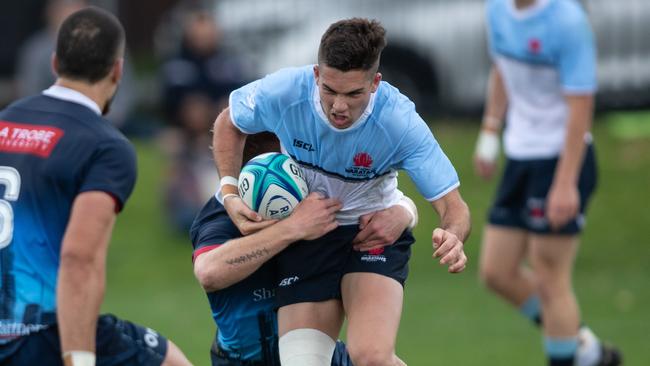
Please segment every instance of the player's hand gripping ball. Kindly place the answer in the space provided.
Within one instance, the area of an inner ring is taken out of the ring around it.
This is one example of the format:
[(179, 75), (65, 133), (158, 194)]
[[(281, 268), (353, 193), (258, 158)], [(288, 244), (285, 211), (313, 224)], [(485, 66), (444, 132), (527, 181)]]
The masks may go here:
[(248, 207), (257, 212), (266, 219), (281, 219), (288, 216), (303, 198), (308, 195), (308, 188), (301, 167), (289, 156), (279, 153), (266, 153), (257, 156), (250, 160), (242, 169), (239, 176), (238, 185), (239, 194)]

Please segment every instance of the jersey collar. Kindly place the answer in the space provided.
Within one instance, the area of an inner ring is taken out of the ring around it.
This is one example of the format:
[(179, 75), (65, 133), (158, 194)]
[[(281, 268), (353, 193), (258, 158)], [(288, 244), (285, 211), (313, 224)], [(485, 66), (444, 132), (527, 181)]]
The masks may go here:
[(72, 89), (58, 85), (53, 85), (42, 92), (42, 94), (58, 99), (59, 99), (80, 104), (89, 108), (97, 114), (101, 116), (101, 110), (98, 104), (91, 99), (85, 95), (73, 89)]
[(348, 127), (344, 129), (338, 129), (332, 126), (324, 112), (321, 103), (320, 96), (318, 90), (318, 86), (315, 82), (314, 84), (312, 96), (313, 107), (323, 122), (331, 129), (335, 131), (340, 132), (349, 131), (354, 129), (363, 124), (368, 118), (372, 112), (374, 108), (376, 92), (371, 94), (369, 102), (366, 108), (360, 117), (353, 123)]
[(515, 0), (508, 0), (508, 8), (512, 15), (517, 19), (521, 20), (529, 18), (534, 16), (542, 11), (550, 2), (550, 0), (537, 0), (530, 6), (526, 8), (522, 9), (517, 9), (515, 2)]

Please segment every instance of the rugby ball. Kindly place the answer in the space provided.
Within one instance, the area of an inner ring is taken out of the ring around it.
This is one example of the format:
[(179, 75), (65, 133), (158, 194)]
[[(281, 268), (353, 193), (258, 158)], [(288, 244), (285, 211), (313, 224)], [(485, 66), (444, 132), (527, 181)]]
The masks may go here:
[(240, 173), (238, 181), (238, 191), (240, 196), (247, 205), (266, 219), (280, 219), (288, 217), (301, 200), (307, 196), (308, 190), (302, 169), (290, 156), (279, 153), (265, 153), (255, 157), (245, 164)]

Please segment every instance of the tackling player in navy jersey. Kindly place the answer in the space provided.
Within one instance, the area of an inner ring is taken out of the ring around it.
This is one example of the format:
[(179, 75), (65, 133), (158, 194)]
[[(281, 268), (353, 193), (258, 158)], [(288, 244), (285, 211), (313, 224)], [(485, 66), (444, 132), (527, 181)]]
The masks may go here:
[(295, 241), (320, 237), (336, 227), (335, 214), (341, 206), (337, 200), (325, 199), (317, 194), (309, 194), (288, 218), (259, 232), (242, 237), (222, 206), (214, 196), (202, 210), (192, 226), (191, 236), (194, 247), (194, 270), (197, 278), (207, 293), (214, 319), (218, 327), (218, 333), (211, 351), (212, 365), (280, 365), (277, 355), (277, 324), (274, 310), (275, 282), (275, 267), (269, 259)]
[[(195, 274), (207, 294), (218, 331), (211, 353), (212, 366), (227, 365), (237, 366), (244, 365), (279, 365), (277, 349), (277, 324), (274, 302), (277, 284), (275, 277), (275, 262), (271, 257), (297, 240), (320, 237), (334, 228), (335, 213), (342, 207), (337, 200), (325, 199), (313, 194), (304, 200), (288, 218), (262, 230), (244, 237), (232, 222), (220, 201), (222, 197), (218, 194), (209, 200), (194, 221), (190, 233), (194, 251), (193, 257)], [(354, 243), (360, 248), (392, 244), (406, 228), (412, 228), (417, 222), (417, 210), (410, 199), (405, 195), (400, 203), (387, 209), (367, 215), (362, 218), (362, 228)], [(276, 138), (271, 133), (252, 135), (247, 141), (244, 160), (261, 153), (280, 149)], [(338, 366), (351, 365), (344, 343), (338, 341), (330, 364)]]
[[(484, 233), (480, 270), (482, 278), (489, 288), (520, 310), (524, 315), (542, 326), (544, 338), (544, 349), (550, 365), (603, 366), (621, 364), (620, 355), (615, 349), (601, 344), (590, 329), (580, 323), (579, 309), (571, 283), (573, 266), (579, 244), (579, 235), (585, 223), (584, 213), (596, 183), (596, 162), (590, 131), (596, 87), (596, 59), (595, 44), (587, 16), (579, 3), (572, 0), (491, 0), (487, 2), (488, 38), (494, 65), (492, 69), (482, 127), (475, 156), (477, 173), (484, 178), (490, 178), (494, 173), (499, 152), (499, 135), (503, 120), (507, 119), (504, 134), (504, 147), (507, 163)], [(531, 267), (521, 265), (527, 261)]]
[(116, 216), (122, 209), (132, 191), (136, 178), (136, 153), (127, 139), (102, 117), (108, 110), (121, 78), (125, 40), (123, 28), (114, 15), (91, 6), (69, 16), (60, 27), (53, 66), (58, 76), (55, 84), (41, 94), (17, 101), (0, 113), (0, 213), (2, 224), (0, 231), (0, 365), (56, 365), (77, 366), (114, 365), (190, 365), (179, 349), (155, 331), (109, 315), (98, 316), (105, 289), (106, 254)]
[[(391, 245), (359, 252), (353, 249), (353, 241), (358, 232), (359, 219), (369, 213), (387, 208), (399, 201), (401, 194), (397, 188), (397, 170), (404, 169), (440, 217), (440, 226), (432, 232), (433, 255), (453, 273), (463, 272), (467, 261), (463, 244), (470, 231), (469, 211), (458, 190), (460, 184), (455, 170), (410, 100), (391, 85), (382, 81), (378, 71), (380, 55), (385, 45), (385, 29), (377, 21), (355, 18), (336, 22), (329, 27), (321, 39), (317, 65), (283, 69), (234, 91), (230, 97), (229, 107), (216, 118), (214, 130), (214, 156), (221, 176), (233, 181), (241, 169), (242, 151), (247, 135), (267, 131), (275, 133), (281, 141), (283, 150), (302, 166), (310, 190), (340, 200), (343, 206), (336, 216), (339, 227), (326, 236), (306, 245), (299, 243), (289, 247), (278, 255), (278, 286), (277, 295), (280, 356), (283, 366), (328, 365), (345, 315), (348, 321), (347, 336), (349, 353), (355, 365), (399, 365), (400, 361), (395, 354), (395, 345), (401, 314), (404, 284), (408, 274), (408, 262), (414, 237), (407, 231)], [(224, 204), (229, 215), (241, 232), (270, 225), (273, 221), (263, 221), (236, 196), (237, 187), (223, 184), (220, 192), (227, 198)]]

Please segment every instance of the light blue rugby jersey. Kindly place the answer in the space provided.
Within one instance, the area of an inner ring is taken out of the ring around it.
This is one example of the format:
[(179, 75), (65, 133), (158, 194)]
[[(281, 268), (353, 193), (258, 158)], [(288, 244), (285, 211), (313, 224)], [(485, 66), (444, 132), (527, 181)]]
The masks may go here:
[(421, 194), (429, 201), (439, 199), (459, 185), (457, 173), (426, 124), (416, 112), (414, 104), (389, 83), (382, 82), (361, 117), (350, 128), (339, 130), (330, 125), (322, 109), (313, 71), (313, 65), (303, 67), (283, 69), (234, 91), (230, 97), (231, 118), (236, 126), (244, 133), (251, 134), (267, 131), (275, 133), (283, 144), (283, 150), (299, 162), (305, 170), (310, 191), (318, 191), (341, 200), (344, 206), (338, 217), (341, 224), (356, 224), (360, 215), (391, 206), (400, 200), (401, 194), (397, 188), (397, 170), (404, 169), (415, 183)]
[(587, 17), (580, 4), (573, 0), (537, 0), (535, 4), (525, 9), (516, 9), (514, 0), (489, 0), (487, 5), (488, 37), (491, 55), (503, 78), (509, 102), (504, 144), (507, 156), (518, 158), (534, 158), (555, 156), (563, 149), (568, 111), (565, 95), (587, 95), (595, 93), (597, 87), (596, 76), (596, 54), (593, 36)]

